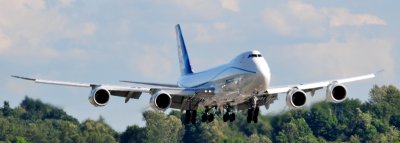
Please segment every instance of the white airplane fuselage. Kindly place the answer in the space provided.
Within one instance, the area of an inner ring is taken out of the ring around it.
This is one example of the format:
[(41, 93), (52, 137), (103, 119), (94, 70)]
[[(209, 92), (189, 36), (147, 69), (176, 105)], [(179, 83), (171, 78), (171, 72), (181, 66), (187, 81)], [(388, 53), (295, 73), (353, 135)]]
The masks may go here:
[(214, 96), (209, 97), (208, 100), (201, 103), (203, 106), (218, 105), (236, 105), (245, 101), (249, 99), (252, 95), (256, 95), (260, 92), (266, 91), (269, 86), (271, 75), (269, 67), (266, 60), (262, 57), (260, 52), (255, 50), (247, 52), (241, 54), (228, 63), (211, 69), (209, 70), (189, 75), (182, 75), (177, 84), (181, 87), (188, 88), (214, 88)]

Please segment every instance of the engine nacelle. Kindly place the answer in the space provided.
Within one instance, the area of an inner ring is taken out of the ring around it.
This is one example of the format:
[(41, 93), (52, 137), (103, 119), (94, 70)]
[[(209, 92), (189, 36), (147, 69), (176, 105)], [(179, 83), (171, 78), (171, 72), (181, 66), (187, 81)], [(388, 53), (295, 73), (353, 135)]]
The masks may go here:
[(89, 97), (89, 102), (93, 105), (97, 107), (101, 106), (105, 106), (108, 102), (110, 98), (110, 92), (106, 89), (99, 87), (94, 89), (93, 89), (90, 96)]
[(152, 96), (150, 100), (150, 104), (153, 109), (161, 111), (165, 111), (166, 110), (171, 106), (172, 100), (171, 96), (167, 93), (162, 91), (159, 91), (152, 95)]
[(304, 106), (307, 100), (307, 96), (305, 92), (297, 88), (292, 88), (288, 93), (286, 99), (286, 103), (289, 108), (300, 108)]
[(346, 99), (347, 95), (347, 90), (345, 86), (341, 84), (334, 82), (327, 87), (326, 98), (329, 101), (334, 103), (338, 103), (342, 102)]

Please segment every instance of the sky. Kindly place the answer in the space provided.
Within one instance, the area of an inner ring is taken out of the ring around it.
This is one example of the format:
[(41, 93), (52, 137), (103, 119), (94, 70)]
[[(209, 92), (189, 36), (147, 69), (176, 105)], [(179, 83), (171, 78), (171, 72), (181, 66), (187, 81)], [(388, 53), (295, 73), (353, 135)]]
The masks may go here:
[[(250, 50), (259, 50), (268, 61), (272, 74), (272, 86), (288, 85), (334, 79), (371, 73), (384, 69), (375, 79), (346, 84), (349, 91), (349, 97), (369, 101), (368, 91), (375, 85), (400, 85), (400, 46), (400, 18), (399, 1), (384, 0), (380, 1), (370, 0), (357, 1), (337, 0), (316, 1), (304, 0), (255, 0), (251, 1), (235, 0), (118, 0), (114, 1), (102, 0), (0, 0), (0, 102), (7, 101), (15, 107), (27, 96), (64, 109), (69, 114), (83, 121), (87, 119), (98, 119), (100, 115), (116, 130), (122, 132), (130, 125), (145, 126), (141, 112), (149, 109), (150, 94), (143, 94), (139, 100), (132, 100), (125, 104), (124, 98), (112, 97), (106, 107), (93, 107), (88, 100), (90, 89), (36, 84), (26, 81), (11, 78), (10, 75), (17, 75), (47, 79), (106, 84), (128, 85), (117, 81), (124, 80), (169, 83), (176, 83), (179, 76), (178, 63), (174, 26), (179, 23), (181, 26), (194, 71), (202, 71), (215, 66), (226, 63), (240, 53)], [(263, 114), (278, 113), (285, 110), (285, 99), (286, 95), (282, 94), (269, 110), (263, 110)], [(325, 100), (325, 90), (320, 90), (310, 101)]]

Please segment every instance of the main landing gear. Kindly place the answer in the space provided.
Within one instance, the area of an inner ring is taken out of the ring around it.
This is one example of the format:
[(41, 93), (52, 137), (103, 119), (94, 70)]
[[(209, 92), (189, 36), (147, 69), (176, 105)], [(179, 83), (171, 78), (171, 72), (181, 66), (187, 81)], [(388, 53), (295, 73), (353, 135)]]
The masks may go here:
[(206, 106), (205, 111), (202, 116), (201, 121), (204, 122), (208, 122), (206, 121), (211, 122), (214, 120), (214, 113), (209, 113), (210, 109), (211, 108), (207, 107)]
[(250, 123), (251, 123), (253, 120), (255, 124), (256, 123), (258, 122), (259, 108), (260, 107), (256, 107), (254, 108), (252, 107), (248, 109), (247, 118), (247, 122)]
[(235, 120), (236, 116), (234, 112), (232, 111), (232, 107), (230, 106), (226, 106), (226, 111), (223, 116), (223, 121), (226, 122), (229, 120), (231, 122), (233, 122)]
[[(186, 112), (184, 116), (184, 123), (187, 124), (191, 123), (194, 124), (196, 123), (197, 111), (195, 110), (186, 110)], [(201, 117), (201, 122), (211, 122), (215, 119), (214, 115), (216, 115), (212, 112), (210, 112), (211, 108), (207, 107), (206, 107), (204, 112)]]
[[(247, 112), (247, 121), (248, 123), (255, 122), (253, 123), (258, 123), (259, 108), (256, 103), (257, 99), (254, 99), (252, 98), (249, 103), (250, 103), (249, 106), (250, 106)], [(231, 106), (227, 105), (226, 107), (225, 105), (225, 111), (222, 117), (223, 121), (226, 122), (230, 121), (231, 122), (235, 121), (236, 117), (236, 115)], [(214, 110), (212, 109), (217, 107), (208, 108), (210, 107), (205, 107), (205, 111), (201, 116), (201, 122), (213, 122), (214, 118), (215, 120), (215, 115), (214, 111), (211, 112), (210, 110)], [(196, 124), (197, 111), (195, 110), (186, 110), (186, 112), (184, 115), (184, 123), (187, 124), (191, 124), (189, 123)]]
[(189, 124), (191, 122), (193, 124), (197, 123), (196, 122), (197, 111), (195, 110), (186, 110), (184, 122), (185, 124)]
[(259, 108), (257, 105), (257, 102), (258, 100), (256, 96), (255, 96), (251, 98), (249, 102), (249, 108), (247, 114), (247, 122), (250, 123), (253, 121), (255, 123), (257, 123), (258, 122)]

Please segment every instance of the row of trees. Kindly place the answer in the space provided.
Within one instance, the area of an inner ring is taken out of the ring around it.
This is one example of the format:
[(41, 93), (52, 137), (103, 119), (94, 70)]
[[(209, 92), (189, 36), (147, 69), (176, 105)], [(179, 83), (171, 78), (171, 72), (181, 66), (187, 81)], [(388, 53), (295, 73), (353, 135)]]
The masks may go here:
[(119, 134), (106, 124), (102, 118), (97, 121), (91, 120), (87, 120), (81, 123), (78, 122), (78, 120), (71, 116), (66, 114), (63, 110), (48, 104), (45, 104), (38, 100), (34, 100), (26, 97), (19, 106), (13, 109), (10, 106), (8, 102), (4, 102), (3, 106), (0, 110), (0, 141), (25, 143), (26, 142), (38, 142), (42, 143), (49, 142), (53, 143), (62, 142), (106, 142), (110, 143), (118, 141)]
[(200, 123), (193, 125), (183, 125), (180, 119), (182, 114), (177, 111), (173, 111), (167, 115), (152, 111), (147, 111), (143, 113), (146, 123), (146, 127), (138, 127), (137, 125), (129, 126), (123, 133), (118, 133), (108, 126), (101, 117), (98, 121), (88, 120), (80, 123), (74, 118), (68, 115), (62, 110), (53, 106), (29, 98), (25, 98), (19, 107), (12, 109), (6, 101), (0, 111), (0, 141), (11, 142), (117, 142), (125, 143), (126, 142), (365, 142), (369, 141), (376, 142), (400, 142), (400, 93), (399, 89), (393, 86), (374, 86), (370, 91), (370, 100), (363, 103), (356, 99), (350, 99), (338, 104), (323, 102), (315, 104), (311, 109), (292, 110), (279, 115), (260, 116), (258, 124), (249, 124), (246, 122), (245, 113), (238, 113), (236, 122), (230, 123), (225, 123), (219, 118), (208, 124)]

